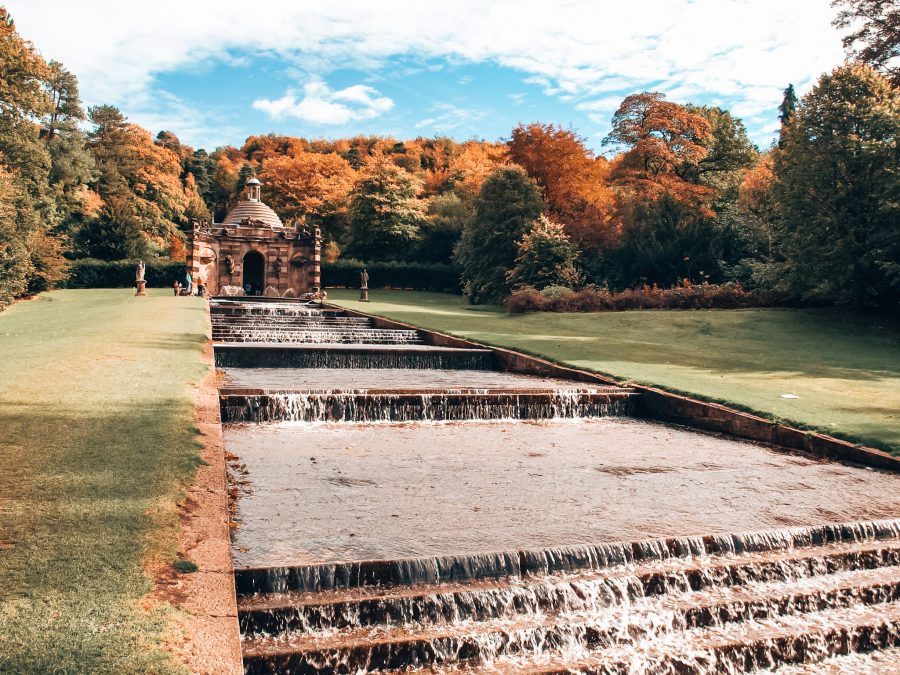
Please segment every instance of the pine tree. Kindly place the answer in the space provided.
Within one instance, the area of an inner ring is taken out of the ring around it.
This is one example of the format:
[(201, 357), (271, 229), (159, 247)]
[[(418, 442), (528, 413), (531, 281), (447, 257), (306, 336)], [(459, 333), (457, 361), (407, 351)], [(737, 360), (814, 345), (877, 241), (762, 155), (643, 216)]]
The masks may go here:
[(781, 124), (778, 143), (779, 147), (783, 147), (783, 139), (785, 130), (791, 123), (796, 113), (798, 101), (793, 84), (789, 84), (787, 88), (783, 91), (783, 99), (778, 109), (779, 113), (778, 117)]

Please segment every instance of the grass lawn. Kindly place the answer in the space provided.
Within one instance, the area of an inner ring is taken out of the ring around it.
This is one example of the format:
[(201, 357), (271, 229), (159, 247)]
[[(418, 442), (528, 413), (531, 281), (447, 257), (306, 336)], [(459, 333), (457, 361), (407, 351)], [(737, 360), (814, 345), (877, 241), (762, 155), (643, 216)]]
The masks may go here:
[(205, 334), (205, 308), (198, 298), (173, 298), (170, 290), (151, 290), (148, 298), (135, 298), (131, 289), (56, 291), (15, 305), (0, 314), (0, 672), (109, 673), (179, 672), (183, 668), (160, 648), (175, 612), (141, 600), (152, 587), (143, 570), (155, 561), (172, 561), (178, 544), (175, 502), (200, 462), (189, 383), (200, 380), (207, 370), (200, 356)]
[[(512, 348), (631, 381), (650, 384), (731, 404), (900, 454), (900, 323), (833, 310), (752, 309), (744, 310), (657, 311), (649, 310), (614, 313), (538, 313), (510, 316), (500, 307), (468, 306), (464, 298), (448, 294), (377, 290), (370, 292), (371, 303), (358, 303), (358, 290), (333, 289), (328, 297), (337, 304), (490, 344)], [(782, 399), (783, 394), (797, 395), (797, 399)]]

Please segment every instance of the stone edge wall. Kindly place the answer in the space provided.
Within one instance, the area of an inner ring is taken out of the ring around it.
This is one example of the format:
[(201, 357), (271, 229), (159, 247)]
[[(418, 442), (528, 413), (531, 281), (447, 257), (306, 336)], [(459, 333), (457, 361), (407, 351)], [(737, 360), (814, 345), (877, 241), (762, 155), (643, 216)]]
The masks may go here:
[[(778, 447), (810, 453), (814, 455), (892, 471), (900, 472), (900, 459), (877, 449), (858, 445), (822, 434), (802, 430), (719, 404), (701, 401), (653, 387), (630, 384), (626, 386), (642, 394), (635, 409), (635, 416), (717, 432)], [(376, 328), (417, 330), (428, 345), (448, 347), (488, 349), (492, 351), (495, 369), (505, 371), (533, 375), (547, 376), (608, 385), (624, 385), (621, 381), (598, 374), (559, 365), (549, 361), (510, 350), (483, 344), (339, 306), (330, 305), (351, 315), (370, 318)]]

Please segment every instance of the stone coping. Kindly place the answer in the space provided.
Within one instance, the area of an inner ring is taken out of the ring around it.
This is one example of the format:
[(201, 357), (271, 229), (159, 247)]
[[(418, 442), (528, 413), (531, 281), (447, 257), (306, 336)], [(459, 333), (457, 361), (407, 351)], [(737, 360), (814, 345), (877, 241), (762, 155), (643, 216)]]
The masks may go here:
[(212, 345), (216, 351), (227, 350), (261, 350), (312, 351), (338, 351), (358, 353), (406, 353), (410, 352), (423, 353), (488, 353), (492, 350), (482, 347), (478, 348), (460, 347), (447, 347), (422, 344), (401, 345), (391, 344), (330, 343), (290, 343), (255, 342), (225, 343), (217, 342)]

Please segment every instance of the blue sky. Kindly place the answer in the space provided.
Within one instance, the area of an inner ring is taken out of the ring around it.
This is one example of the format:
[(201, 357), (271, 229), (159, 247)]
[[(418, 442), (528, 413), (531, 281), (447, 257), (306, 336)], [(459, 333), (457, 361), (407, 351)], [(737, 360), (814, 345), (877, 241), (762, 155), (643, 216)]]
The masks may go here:
[(645, 90), (663, 91), (671, 100), (724, 106), (744, 119), (752, 138), (763, 148), (771, 143), (782, 89), (792, 81), (801, 93), (843, 59), (839, 34), (829, 25), (834, 12), (826, 0), (637, 0), (627, 4), (588, 0), (520, 0), (392, 1), (388, 0), (270, 1), (254, 6), (229, 0), (184, 2), (132, 0), (128, 5), (116, 1), (6, 0), (19, 30), (47, 58), (60, 60), (79, 77), (85, 102), (117, 104), (130, 118), (155, 132), (169, 128), (190, 145), (210, 149), (223, 144), (240, 145), (248, 135), (272, 132), (301, 136), (333, 138), (358, 134), (503, 139), (518, 122), (543, 121), (574, 128), (598, 151), (616, 106), (628, 94)]

